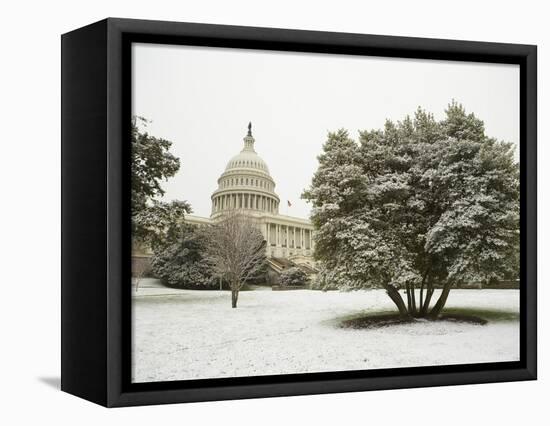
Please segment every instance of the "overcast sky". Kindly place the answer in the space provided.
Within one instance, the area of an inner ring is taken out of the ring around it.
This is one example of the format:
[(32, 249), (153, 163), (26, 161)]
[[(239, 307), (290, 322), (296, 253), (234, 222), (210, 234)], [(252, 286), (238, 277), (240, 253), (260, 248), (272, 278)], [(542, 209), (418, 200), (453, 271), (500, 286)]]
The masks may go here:
[[(145, 44), (134, 44), (133, 49), (133, 113), (153, 121), (148, 127), (149, 134), (173, 141), (172, 152), (181, 159), (181, 168), (177, 175), (164, 184), (166, 200), (183, 199), (190, 202), (196, 215), (209, 217), (211, 209), (210, 197), (229, 159), (241, 150), (248, 123), (252, 121), (256, 152), (266, 161), (276, 184), (275, 190), (281, 200), (280, 213), (306, 218), (309, 214), (310, 206), (299, 198), (303, 190), (308, 185), (317, 166), (317, 158), (328, 131), (346, 128), (355, 139), (359, 130), (381, 128), (387, 118), (401, 120), (420, 106), (441, 119), (449, 102), (454, 98), (485, 122), (487, 135), (518, 144), (519, 140), (519, 66), (506, 65), (347, 56)], [(290, 200), (293, 206), (287, 209), (285, 200)]]

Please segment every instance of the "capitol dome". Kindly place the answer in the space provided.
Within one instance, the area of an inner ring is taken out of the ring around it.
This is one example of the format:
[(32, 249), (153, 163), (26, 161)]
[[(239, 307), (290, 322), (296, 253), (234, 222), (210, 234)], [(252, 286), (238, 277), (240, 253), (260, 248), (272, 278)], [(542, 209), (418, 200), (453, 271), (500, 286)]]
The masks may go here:
[(212, 218), (217, 217), (227, 211), (237, 209), (249, 210), (253, 212), (278, 214), (279, 198), (275, 192), (275, 183), (270, 174), (267, 164), (256, 152), (254, 148), (255, 139), (252, 135), (252, 127), (250, 122), (247, 135), (243, 138), (244, 146), (240, 152), (229, 160), (223, 173), (218, 180), (218, 187), (212, 195)]
[(254, 151), (246, 151), (244, 148), (240, 153), (234, 156), (227, 164), (225, 171), (236, 169), (250, 168), (258, 170), (269, 175), (269, 170), (267, 165), (263, 159)]

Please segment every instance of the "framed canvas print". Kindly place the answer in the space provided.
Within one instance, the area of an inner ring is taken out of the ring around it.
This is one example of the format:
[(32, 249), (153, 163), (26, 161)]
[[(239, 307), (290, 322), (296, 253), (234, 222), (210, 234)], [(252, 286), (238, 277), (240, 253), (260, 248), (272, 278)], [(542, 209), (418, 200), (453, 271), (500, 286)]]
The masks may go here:
[(119, 19), (107, 19), (62, 36), (62, 390), (107, 406), (119, 406), (536, 379), (536, 46)]

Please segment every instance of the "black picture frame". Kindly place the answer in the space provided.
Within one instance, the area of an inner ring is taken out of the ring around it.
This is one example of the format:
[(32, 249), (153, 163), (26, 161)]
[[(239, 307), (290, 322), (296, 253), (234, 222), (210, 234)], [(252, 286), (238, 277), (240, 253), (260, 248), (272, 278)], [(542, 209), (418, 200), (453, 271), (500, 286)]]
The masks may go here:
[[(536, 229), (537, 46), (525, 45), (384, 36), (137, 20), (110, 18), (62, 35), (62, 309), (61, 386), (64, 391), (108, 407), (310, 394), (527, 380), (536, 380), (536, 328), (537, 256)], [(250, 377), (147, 383), (130, 383), (130, 286), (125, 284), (130, 281), (129, 156), (130, 106), (130, 45), (134, 42), (241, 48), (301, 52), (336, 53), (353, 55), (518, 64), (520, 69), (521, 282), (520, 287), (520, 362), (511, 362)]]

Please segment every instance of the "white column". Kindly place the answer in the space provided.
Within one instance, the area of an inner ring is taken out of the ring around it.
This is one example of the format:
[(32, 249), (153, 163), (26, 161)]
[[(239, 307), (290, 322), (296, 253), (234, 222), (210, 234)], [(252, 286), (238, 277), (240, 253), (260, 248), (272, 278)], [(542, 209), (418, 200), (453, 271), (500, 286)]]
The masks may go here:
[(288, 245), (290, 249), (291, 245), (292, 245), (292, 248), (294, 248), (293, 239), (293, 234), (290, 234), (290, 230), (293, 229), (289, 227), (288, 229), (289, 231), (289, 238), (288, 236), (289, 241)]
[(290, 233), (290, 229), (291, 229), (287, 224), (287, 246), (289, 249), (292, 241), (292, 238)]

